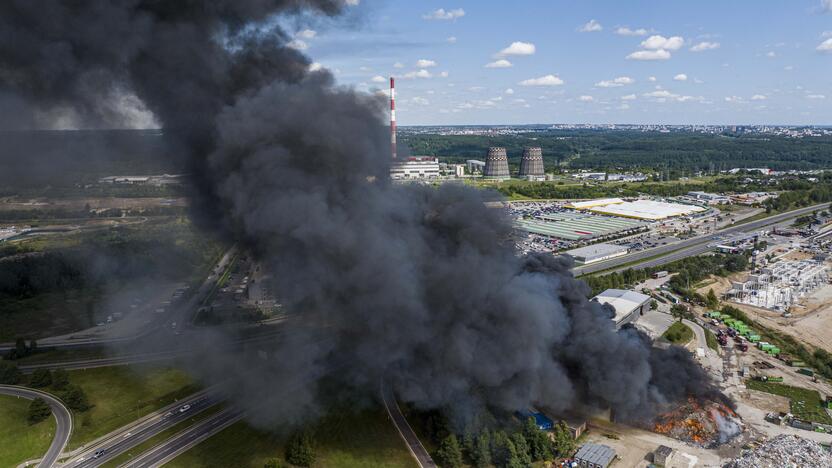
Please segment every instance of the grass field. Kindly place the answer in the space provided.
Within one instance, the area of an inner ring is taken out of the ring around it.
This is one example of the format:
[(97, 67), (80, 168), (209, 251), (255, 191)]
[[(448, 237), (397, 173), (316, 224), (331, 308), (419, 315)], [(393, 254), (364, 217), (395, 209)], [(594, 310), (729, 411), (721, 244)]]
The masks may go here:
[(827, 412), (821, 405), (822, 401), (820, 395), (817, 391), (787, 385), (778, 383), (764, 382), (752, 379), (746, 381), (747, 388), (786, 397), (790, 399), (790, 411), (793, 415), (801, 420), (826, 424), (832, 424), (832, 419)]
[[(317, 458), (314, 467), (339, 468), (406, 468), (417, 466), (382, 408), (374, 408), (360, 412), (346, 411), (331, 412), (329, 416), (315, 424), (313, 428)], [(270, 457), (284, 460), (284, 438), (255, 429), (241, 421), (231, 426), (176, 458), (165, 467), (172, 468), (188, 468), (196, 466), (207, 468), (244, 467), (261, 468)]]
[(70, 382), (79, 385), (84, 391), (93, 407), (88, 411), (75, 414), (76, 421), (69, 447), (74, 448), (95, 439), (194, 392), (198, 389), (184, 372), (171, 368), (144, 366), (116, 366), (74, 371), (70, 372)]
[(48, 449), (54, 435), (56, 423), (52, 416), (35, 425), (28, 425), (27, 416), (30, 400), (20, 399), (10, 396), (0, 395), (0, 467), (13, 467), (24, 461), (41, 457)]
[(715, 351), (718, 351), (719, 345), (716, 337), (707, 327), (703, 327), (705, 334), (707, 344), (709, 348)]
[(665, 332), (662, 336), (670, 342), (677, 345), (683, 345), (689, 342), (693, 337), (693, 331), (688, 326), (681, 322), (675, 321)]

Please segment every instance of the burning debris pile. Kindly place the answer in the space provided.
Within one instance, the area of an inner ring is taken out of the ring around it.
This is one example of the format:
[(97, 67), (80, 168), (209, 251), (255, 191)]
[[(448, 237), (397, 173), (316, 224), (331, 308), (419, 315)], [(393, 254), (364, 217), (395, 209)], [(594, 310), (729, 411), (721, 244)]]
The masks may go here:
[(707, 402), (703, 404), (690, 398), (687, 403), (670, 412), (661, 414), (655, 419), (654, 431), (688, 443), (710, 448), (726, 443), (742, 432), (742, 424), (739, 418), (733, 410), (724, 404), (716, 402)]
[(832, 466), (832, 455), (816, 442), (792, 435), (781, 435), (769, 440), (752, 450), (745, 451), (742, 456), (731, 461), (724, 465), (724, 468), (758, 468), (803, 467), (827, 467)]

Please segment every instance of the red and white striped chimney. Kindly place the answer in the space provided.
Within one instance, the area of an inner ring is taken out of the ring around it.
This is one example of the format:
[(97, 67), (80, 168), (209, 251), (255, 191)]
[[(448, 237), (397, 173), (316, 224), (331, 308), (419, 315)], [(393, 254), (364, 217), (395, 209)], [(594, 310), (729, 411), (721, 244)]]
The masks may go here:
[(394, 78), (390, 76), (390, 105), (391, 119), (390, 123), (391, 135), (391, 145), (392, 159), (397, 159), (396, 128), (395, 105), (395, 91)]

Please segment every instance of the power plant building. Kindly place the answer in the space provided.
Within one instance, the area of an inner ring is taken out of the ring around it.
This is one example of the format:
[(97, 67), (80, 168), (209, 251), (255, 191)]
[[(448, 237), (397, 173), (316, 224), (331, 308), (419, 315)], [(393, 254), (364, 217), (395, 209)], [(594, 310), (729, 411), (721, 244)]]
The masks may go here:
[(521, 158), (519, 176), (521, 178), (525, 178), (529, 180), (543, 180), (545, 177), (542, 153), (542, 149), (539, 147), (526, 147)]
[(510, 179), (506, 149), (502, 147), (490, 147), (487, 156), (483, 173), (483, 177), (487, 179), (500, 180)]
[(396, 160), (391, 164), (390, 171), (390, 175), (393, 180), (415, 180), (434, 179), (440, 177), (440, 168), (438, 158), (432, 157), (411, 157), (404, 160)]
[(615, 289), (608, 289), (591, 299), (601, 304), (608, 304), (614, 309), (615, 313), (613, 320), (617, 329), (626, 324), (635, 322), (644, 312), (647, 308), (651, 297), (634, 291)]

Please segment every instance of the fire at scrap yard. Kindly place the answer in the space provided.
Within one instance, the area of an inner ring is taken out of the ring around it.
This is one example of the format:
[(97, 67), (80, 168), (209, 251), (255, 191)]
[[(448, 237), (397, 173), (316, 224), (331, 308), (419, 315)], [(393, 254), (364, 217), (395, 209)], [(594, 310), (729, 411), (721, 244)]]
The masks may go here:
[[(0, 1), (0, 414), (0, 466), (150, 466), (548, 468), (832, 466), (832, 286), (828, 272), (832, 250), (832, 129), (805, 125), (533, 124), (467, 125), (479, 121), (550, 119), (554, 108), (568, 121), (656, 118), (702, 120), (748, 120), (751, 102), (777, 120), (806, 105), (795, 121), (827, 117), (825, 96), (799, 86), (800, 106), (761, 80), (759, 95), (724, 97), (707, 75), (655, 69), (600, 77), (582, 54), (568, 81), (550, 71), (533, 78), (529, 62), (556, 63), (551, 40), (530, 42), (465, 31), (468, 23), (515, 14), (467, 1), (466, 6), (415, 12), (413, 5), (395, 4), (417, 22), (404, 25), (379, 2), (352, 0), (74, 1)], [(597, 63), (632, 69), (733, 51), (688, 24), (688, 11), (672, 14), (679, 36), (624, 25), (605, 31), (600, 20), (538, 28), (575, 34), (577, 49), (615, 37), (636, 47), (614, 59), (597, 49)], [(379, 21), (389, 36), (436, 27), (430, 35), (379, 46)], [(556, 2), (532, 6), (553, 24), (566, 16)], [(819, 31), (818, 57), (832, 49), (828, 34)], [(475, 81), (463, 58), (480, 57)], [(597, 6), (570, 7), (595, 17)], [(421, 120), (442, 125), (399, 125)]]

